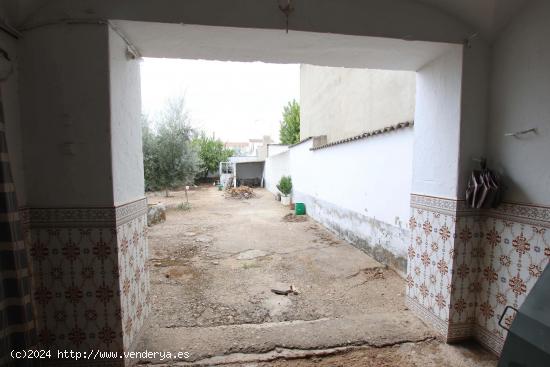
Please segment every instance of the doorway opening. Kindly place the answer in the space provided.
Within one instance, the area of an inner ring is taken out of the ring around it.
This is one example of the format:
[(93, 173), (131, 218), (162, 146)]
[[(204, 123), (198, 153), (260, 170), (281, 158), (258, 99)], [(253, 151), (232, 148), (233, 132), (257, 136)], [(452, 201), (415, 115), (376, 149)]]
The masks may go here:
[[(300, 139), (290, 144), (265, 143), (260, 186), (248, 197), (228, 198), (223, 188), (244, 183), (213, 176), (213, 184), (186, 185), (167, 198), (154, 194), (149, 197), (168, 207), (166, 221), (149, 229), (151, 289), (151, 324), (137, 341), (139, 350), (170, 350), (184, 346), (191, 356), (185, 361), (207, 363), (255, 360), (259, 354), (268, 359), (277, 359), (280, 352), (290, 357), (363, 346), (414, 344), (411, 350), (390, 355), (395, 361), (408, 359), (412, 353), (440, 348), (434, 333), (405, 306), (407, 249), (410, 239), (409, 217), (413, 159), (414, 121), (419, 109), (424, 113), (424, 88), (419, 91), (414, 71), (454, 50), (453, 45), (422, 43), (413, 47), (406, 41), (369, 39), (365, 45), (353, 37), (340, 44), (341, 39), (301, 33), (286, 40), (274, 31), (261, 31), (259, 37), (248, 30), (185, 26), (186, 42), (182, 43), (175, 37), (182, 31), (173, 25), (162, 25), (159, 39), (143, 38), (150, 25), (122, 21), (119, 27), (143, 46), (145, 56), (202, 59), (259, 60), (283, 63), (300, 62)], [(280, 179), (289, 176), (292, 180), (292, 201), (305, 205), (307, 216), (298, 216), (276, 200), (281, 194)], [(237, 166), (254, 162), (234, 157), (231, 174), (239, 173)], [(265, 40), (276, 42), (272, 51)], [(398, 80), (409, 80), (413, 84), (399, 84)]]

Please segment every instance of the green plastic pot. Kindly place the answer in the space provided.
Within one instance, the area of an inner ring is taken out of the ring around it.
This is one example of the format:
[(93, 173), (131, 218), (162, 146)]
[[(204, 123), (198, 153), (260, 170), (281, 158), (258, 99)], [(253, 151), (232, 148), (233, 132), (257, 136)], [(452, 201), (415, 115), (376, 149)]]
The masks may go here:
[(295, 203), (295, 215), (304, 215), (306, 211), (305, 208), (305, 204), (303, 203)]

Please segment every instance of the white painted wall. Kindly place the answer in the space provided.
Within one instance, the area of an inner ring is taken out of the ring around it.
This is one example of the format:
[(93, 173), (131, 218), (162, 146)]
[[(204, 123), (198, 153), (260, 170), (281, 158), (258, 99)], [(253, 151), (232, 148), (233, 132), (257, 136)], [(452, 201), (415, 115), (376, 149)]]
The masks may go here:
[(459, 173), (457, 187), (457, 198), (465, 199), (465, 192), (472, 170), (481, 168), (477, 159), (488, 156), (486, 143), (489, 114), (489, 49), (486, 43), (477, 39), (472, 41), (470, 47), (463, 47), (463, 55), (461, 111), (460, 140)]
[(311, 141), (299, 145), (291, 149), (291, 162), (293, 180), (296, 191), (329, 202), (357, 213), (365, 215), (405, 229), (410, 213), (409, 203), (411, 190), (413, 131), (412, 127), (393, 132), (310, 152)]
[[(508, 189), (505, 195), (505, 200), (537, 204), (550, 205), (550, 46), (550, 2), (543, 0), (534, 0), (524, 10), (505, 30), (494, 44), (492, 57), (491, 104), (490, 108), (491, 114), (488, 136), (489, 155), (489, 164), (503, 172)], [(505, 133), (528, 129), (537, 127), (538, 135), (528, 135), (520, 139), (504, 136)]]
[(139, 199), (144, 196), (144, 186), (141, 123), (141, 86), (139, 60), (134, 60), (126, 58), (126, 44), (113, 30), (109, 29), (109, 54), (111, 125), (111, 138), (113, 190), (114, 204), (119, 205)]
[(461, 120), (462, 46), (454, 46), (449, 52), (426, 65), (417, 72), (415, 121), (414, 134), (413, 174), (412, 193), (451, 198), (457, 198), (458, 194)]
[(267, 156), (271, 156), (276, 155), (283, 152), (287, 151), (289, 148), (289, 146), (288, 145), (276, 144), (268, 144), (267, 152)]
[(326, 135), (328, 143), (334, 141), (414, 119), (415, 97), (415, 72), (314, 66), (302, 64), (300, 68), (300, 103), (301, 107), (300, 136), (301, 140), (314, 136)]
[(198, 59), (229, 61), (258, 61), (276, 63), (294, 63), (341, 67), (415, 71), (431, 60), (448, 51), (448, 43), (439, 43), (343, 34), (294, 31), (287, 33), (277, 29), (254, 29), (239, 27), (224, 27), (189, 24), (183, 25), (162, 23), (123, 21), (116, 20), (115, 24), (139, 47), (141, 53), (147, 57)]
[(20, 42), (20, 89), (22, 140), (24, 156), (25, 183), (27, 196), (26, 205), (34, 207), (47, 207), (112, 206), (113, 194), (111, 171), (109, 73), (108, 30), (105, 25), (57, 25), (42, 27), (25, 33)]
[(246, 162), (250, 162), (259, 161), (258, 157), (254, 156), (231, 156), (233, 157), (229, 157), (228, 161), (234, 163)]
[(27, 205), (33, 207), (52, 207), (107, 206), (120, 205), (144, 197), (143, 169), (140, 120), (141, 102), (139, 61), (126, 59), (126, 46), (119, 36), (105, 25), (79, 24), (46, 26), (27, 32), (21, 41), (21, 119)]
[(269, 157), (266, 161), (266, 187), (273, 192), (277, 192), (274, 188), (281, 175), (290, 174), (293, 181), (293, 200), (296, 202), (305, 201), (307, 214), (352, 241), (365, 241), (373, 248), (378, 246), (389, 251), (396, 257), (405, 258), (409, 239), (408, 220), (410, 213), (410, 199), (412, 176), (413, 128), (406, 128), (401, 130), (323, 149), (312, 151), (312, 139), (290, 148), (288, 152)]
[(278, 193), (276, 186), (282, 176), (291, 175), (290, 156), (290, 151), (287, 150), (278, 154), (271, 155), (266, 159), (264, 169), (264, 179), (265, 187), (270, 191), (274, 193)]

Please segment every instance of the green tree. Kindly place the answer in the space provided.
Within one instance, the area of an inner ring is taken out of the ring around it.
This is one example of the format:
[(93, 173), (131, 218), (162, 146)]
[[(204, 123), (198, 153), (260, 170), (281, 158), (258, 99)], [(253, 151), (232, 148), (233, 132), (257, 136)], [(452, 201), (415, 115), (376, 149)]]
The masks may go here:
[(227, 161), (229, 157), (233, 155), (233, 150), (225, 148), (223, 142), (213, 136), (208, 138), (203, 132), (193, 140), (193, 144), (198, 153), (200, 164), (200, 174), (206, 178), (209, 172), (217, 172), (219, 167), (219, 163)]
[(294, 99), (284, 107), (283, 114), (283, 119), (280, 124), (280, 140), (282, 144), (290, 145), (298, 143), (300, 140), (300, 106)]
[(191, 139), (194, 133), (184, 106), (183, 99), (179, 98), (169, 101), (156, 124), (157, 129), (154, 133), (147, 122), (143, 124), (143, 144), (145, 185), (148, 190), (164, 190), (168, 197), (168, 190), (179, 186), (193, 183), (199, 169), (199, 161), (197, 152), (191, 143)]
[(144, 170), (145, 190), (150, 191), (155, 189), (156, 159), (157, 161), (156, 146), (156, 136), (150, 127), (150, 124), (147, 116), (142, 115), (142, 138), (143, 160)]

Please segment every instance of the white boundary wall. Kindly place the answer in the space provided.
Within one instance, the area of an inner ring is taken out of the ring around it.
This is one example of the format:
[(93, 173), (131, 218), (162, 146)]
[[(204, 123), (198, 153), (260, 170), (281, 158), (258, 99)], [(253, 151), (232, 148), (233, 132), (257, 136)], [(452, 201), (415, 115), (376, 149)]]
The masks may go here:
[(291, 175), (290, 166), (290, 151), (288, 150), (281, 153), (276, 154), (267, 158), (266, 159), (264, 169), (264, 179), (266, 188), (273, 193), (278, 193), (276, 186), (281, 177), (285, 175)]
[(305, 202), (308, 215), (342, 237), (373, 256), (378, 260), (391, 266), (403, 274), (406, 269), (406, 253), (410, 237), (408, 222), (410, 214), (410, 199), (412, 178), (413, 128), (406, 128), (392, 132), (312, 151), (313, 140), (308, 140), (292, 147), (288, 151), (267, 158), (265, 169), (266, 188), (276, 194), (276, 185), (281, 175), (291, 175), (293, 182), (293, 202)]

